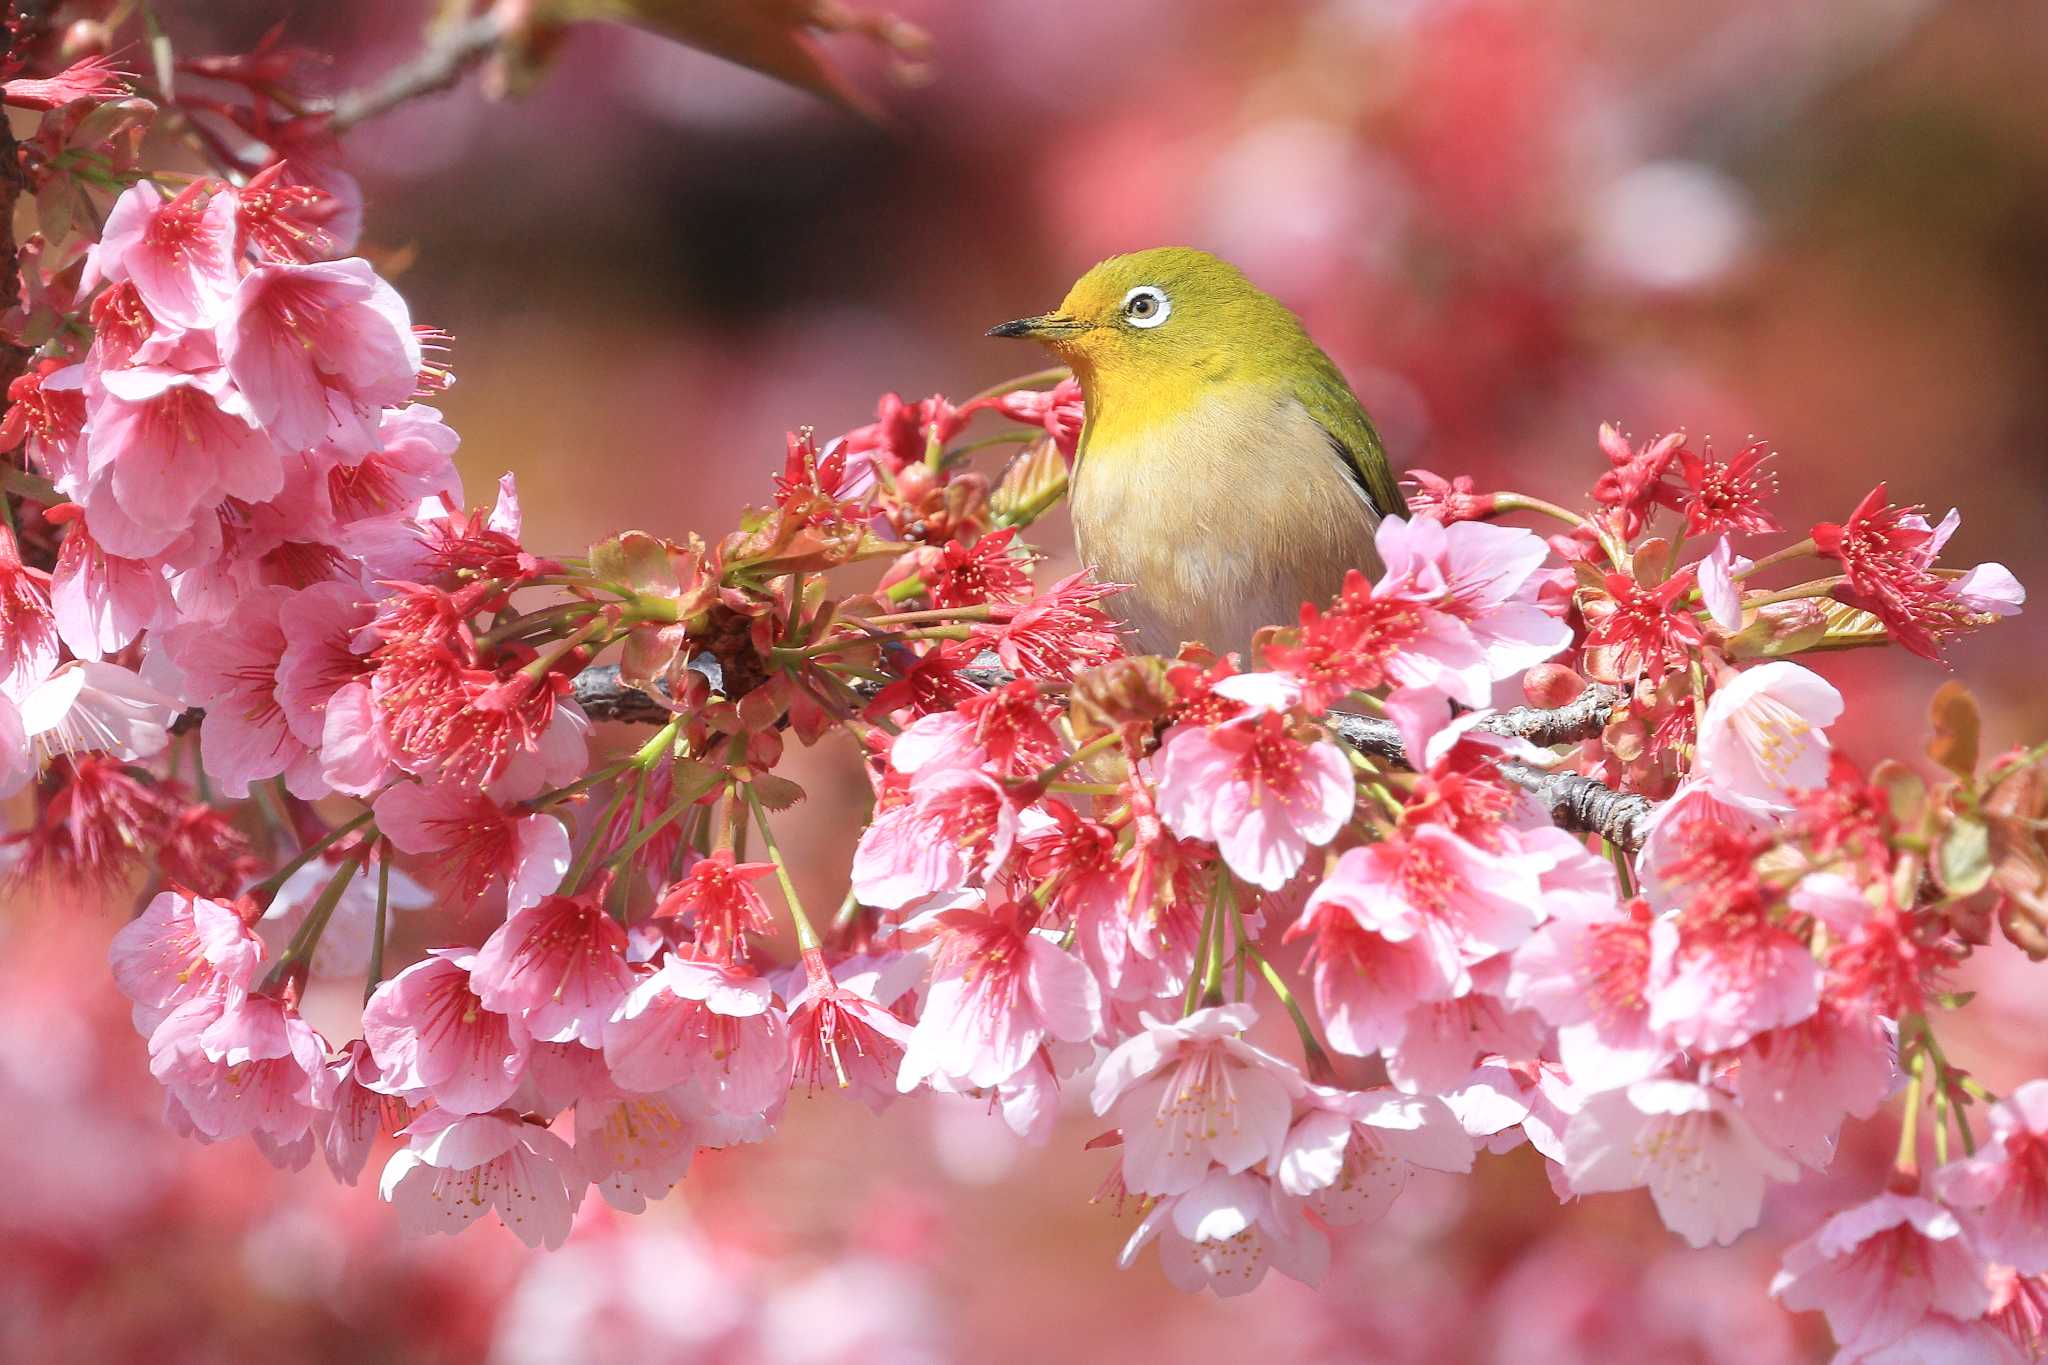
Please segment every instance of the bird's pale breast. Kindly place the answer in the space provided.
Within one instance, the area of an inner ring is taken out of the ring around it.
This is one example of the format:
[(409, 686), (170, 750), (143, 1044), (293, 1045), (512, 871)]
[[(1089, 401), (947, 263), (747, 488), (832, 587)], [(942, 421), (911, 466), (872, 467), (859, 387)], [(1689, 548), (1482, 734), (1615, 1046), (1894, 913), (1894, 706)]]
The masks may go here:
[(1128, 645), (1137, 652), (1171, 653), (1184, 641), (1198, 640), (1220, 650), (1244, 650), (1258, 626), (1295, 622), (1302, 601), (1328, 602), (1350, 568), (1379, 573), (1372, 537), (1378, 518), (1321, 427), (1291, 394), (1238, 387), (1204, 396), (1178, 416), (1150, 424), (1142, 434), (1087, 440), (1070, 499), (1079, 551), (1099, 579), (1134, 585), (1111, 602), (1134, 630)]

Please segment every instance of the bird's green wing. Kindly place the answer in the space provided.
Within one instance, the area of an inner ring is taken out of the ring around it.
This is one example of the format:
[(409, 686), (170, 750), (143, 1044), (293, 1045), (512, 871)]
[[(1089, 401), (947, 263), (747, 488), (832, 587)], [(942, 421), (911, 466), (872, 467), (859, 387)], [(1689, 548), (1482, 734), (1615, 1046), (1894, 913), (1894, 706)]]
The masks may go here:
[(1408, 515), (1405, 500), (1395, 480), (1382, 443), (1371, 421), (1336, 366), (1318, 351), (1313, 362), (1295, 383), (1296, 397), (1322, 428), (1379, 515)]

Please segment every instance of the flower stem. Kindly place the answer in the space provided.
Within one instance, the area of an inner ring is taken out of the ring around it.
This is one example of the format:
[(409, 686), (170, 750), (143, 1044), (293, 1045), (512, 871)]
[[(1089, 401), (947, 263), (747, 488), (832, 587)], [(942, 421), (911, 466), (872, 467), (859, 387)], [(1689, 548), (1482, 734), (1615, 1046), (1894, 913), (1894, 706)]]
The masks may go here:
[(367, 1002), (382, 981), (391, 869), (391, 850), (387, 843), (379, 862), (378, 887), (370, 959), (364, 998)]
[(327, 834), (306, 847), (295, 857), (271, 876), (250, 889), (248, 894), (260, 901), (265, 901), (279, 890), (289, 878), (326, 850), (355, 831), (368, 825), (374, 817), (374, 810), (365, 810), (359, 815), (332, 830)]
[(959, 405), (964, 407), (1016, 391), (1053, 385), (1070, 376), (1070, 368), (1063, 366), (1057, 366), (1016, 377), (991, 386), (975, 394)]
[(1494, 505), (1496, 512), (1527, 511), (1550, 517), (1577, 528), (1587, 525), (1584, 518), (1554, 503), (1527, 495), (1513, 492), (1499, 492), (1494, 495)]
[(1782, 548), (1753, 563), (1750, 567), (1732, 575), (1737, 580), (1744, 579), (1797, 558), (1812, 556), (1818, 552), (1816, 542), (1809, 537), (1793, 545)]
[(367, 844), (349, 855), (330, 878), (299, 928), (273, 966), (259, 989), (259, 993), (274, 993), (309, 959), (349, 883), (363, 867), (368, 851)]
[(747, 804), (760, 831), (762, 842), (773, 865), (796, 931), (797, 945), (800, 951), (811, 952), (819, 949), (820, 941), (802, 906), (779, 845), (773, 836), (766, 818), (766, 813), (757, 795), (749, 785), (741, 784)]

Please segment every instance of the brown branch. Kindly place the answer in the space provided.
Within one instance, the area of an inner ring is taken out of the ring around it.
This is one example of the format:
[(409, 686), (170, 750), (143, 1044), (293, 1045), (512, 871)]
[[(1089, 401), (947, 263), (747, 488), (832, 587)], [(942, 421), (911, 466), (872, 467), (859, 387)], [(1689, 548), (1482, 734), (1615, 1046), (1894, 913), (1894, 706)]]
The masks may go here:
[[(1562, 828), (1597, 835), (1630, 852), (1640, 848), (1655, 805), (1645, 797), (1617, 792), (1594, 779), (1570, 772), (1553, 772), (1519, 759), (1500, 763), (1502, 777), (1533, 796)], [(1597, 736), (1625, 695), (1619, 688), (1595, 684), (1566, 706), (1554, 708), (1515, 707), (1489, 715), (1476, 724), (1485, 731), (1542, 746), (1576, 743)], [(665, 723), (673, 714), (659, 699), (621, 683), (614, 664), (588, 668), (575, 679), (572, 696), (593, 719), (635, 723)], [(1335, 710), (1328, 716), (1334, 731), (1362, 752), (1403, 769), (1410, 766), (1396, 727), (1386, 719)], [(985, 657), (965, 673), (975, 684), (993, 689), (1014, 677)], [(855, 682), (855, 690), (869, 698), (881, 690), (877, 683)]]
[(498, 0), (489, 9), (441, 32), (416, 55), (367, 88), (342, 94), (326, 107), (330, 129), (337, 134), (414, 98), (453, 87), (467, 71), (494, 52), (513, 29), (518, 6)]
[[(1566, 771), (1550, 771), (1524, 760), (1502, 760), (1498, 768), (1503, 778), (1537, 798), (1560, 827), (1578, 832), (1595, 834), (1631, 852), (1640, 848), (1655, 805), (1645, 797), (1617, 792), (1594, 779)], [(1597, 736), (1624, 695), (1619, 689), (1595, 683), (1566, 706), (1549, 709), (1518, 707), (1491, 714), (1477, 722), (1478, 729), (1542, 746), (1576, 743)], [(1383, 719), (1346, 712), (1331, 712), (1331, 727), (1360, 751), (1402, 768), (1410, 767), (1397, 727)]]

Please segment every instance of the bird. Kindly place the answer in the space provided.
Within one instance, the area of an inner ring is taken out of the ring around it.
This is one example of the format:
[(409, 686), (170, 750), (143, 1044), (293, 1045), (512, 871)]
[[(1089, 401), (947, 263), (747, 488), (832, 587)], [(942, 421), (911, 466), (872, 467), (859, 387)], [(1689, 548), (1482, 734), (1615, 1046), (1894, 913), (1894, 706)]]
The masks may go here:
[(1031, 339), (1050, 349), (1073, 373), (1083, 390), (1085, 414), (1069, 494), (1077, 551), (1099, 580), (1127, 585), (1109, 604), (1125, 623), (1132, 652), (1171, 655), (1188, 642), (1217, 651), (1246, 651), (1259, 626), (1295, 624), (1305, 601), (1325, 605), (1338, 594), (1349, 571), (1382, 572), (1373, 537), (1381, 519), (1408, 511), (1377, 431), (1344, 377), (1289, 309), (1219, 257), (1190, 247), (1162, 247), (1110, 257), (1083, 274), (1055, 311), (997, 325), (987, 335)]

